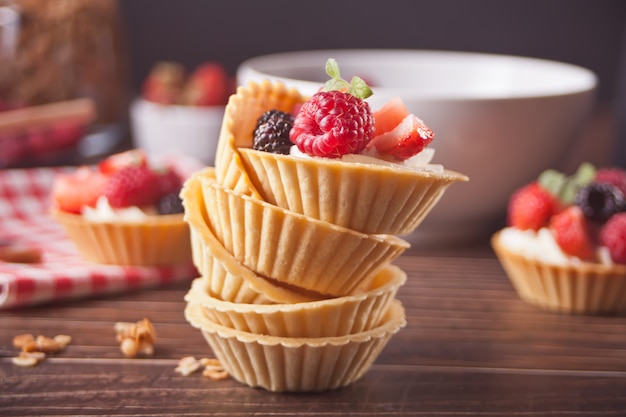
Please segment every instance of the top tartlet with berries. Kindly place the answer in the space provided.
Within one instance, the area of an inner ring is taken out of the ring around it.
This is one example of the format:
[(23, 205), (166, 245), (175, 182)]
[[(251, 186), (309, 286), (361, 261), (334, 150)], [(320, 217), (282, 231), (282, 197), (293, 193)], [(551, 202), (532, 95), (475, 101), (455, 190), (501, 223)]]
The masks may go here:
[(157, 166), (151, 163), (143, 150), (134, 149), (107, 157), (95, 166), (82, 166), (70, 173), (59, 174), (55, 179), (52, 190), (52, 201), (54, 208), (63, 212), (82, 215), (87, 211), (104, 208), (108, 213), (131, 208), (138, 209), (146, 215), (155, 215), (178, 214), (184, 211), (179, 195), (184, 180), (171, 165)]
[(569, 177), (555, 170), (544, 171), (537, 179), (515, 191), (509, 200), (507, 218), (508, 226), (521, 230), (533, 230), (548, 229), (563, 253), (588, 262), (602, 262), (602, 248), (607, 250), (610, 257), (609, 263), (626, 264), (626, 170), (617, 167), (596, 169), (593, 165), (584, 162), (575, 174)]
[(329, 59), (326, 64), (326, 72), (331, 78), (321, 89), (290, 114), (273, 109), (266, 112), (258, 119), (253, 136), (253, 149), (276, 153), (297, 155), (298, 153), (312, 157), (320, 157), (336, 159), (349, 155), (363, 155), (390, 162), (401, 164), (423, 151), (434, 140), (434, 133), (416, 116), (410, 113), (400, 98), (393, 98), (379, 109), (373, 112), (366, 100), (373, 92), (362, 79), (356, 76), (349, 82), (341, 78), (339, 68), (335, 60)]

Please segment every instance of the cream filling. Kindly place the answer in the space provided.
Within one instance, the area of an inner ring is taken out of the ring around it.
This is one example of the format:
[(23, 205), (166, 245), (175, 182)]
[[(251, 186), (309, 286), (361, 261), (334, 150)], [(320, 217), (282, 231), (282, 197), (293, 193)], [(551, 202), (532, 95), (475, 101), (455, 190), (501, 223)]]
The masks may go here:
[(108, 199), (104, 196), (100, 196), (94, 208), (85, 206), (82, 211), (82, 216), (87, 220), (93, 222), (121, 222), (132, 223), (143, 222), (150, 214), (156, 211), (152, 208), (140, 208), (135, 206), (122, 208), (114, 208), (110, 206)]
[[(555, 240), (553, 235), (548, 228), (542, 228), (536, 232), (532, 230), (521, 230), (511, 227), (507, 227), (502, 230), (500, 234), (500, 242), (511, 251), (532, 259), (536, 259), (546, 263), (558, 265), (577, 265), (585, 262), (577, 257), (571, 256), (563, 252)], [(596, 257), (596, 262), (609, 266), (613, 264), (607, 247), (598, 247)]]
[[(431, 148), (427, 148), (404, 161), (398, 162), (388, 161), (380, 158), (378, 153), (373, 149), (357, 154), (347, 154), (339, 158), (333, 159), (340, 161), (350, 163), (358, 163), (372, 165), (378, 165), (392, 167), (400, 167), (417, 171), (427, 171), (437, 173), (443, 173), (444, 169), (443, 165), (430, 163), (434, 155), (435, 150)], [(309, 159), (330, 159), (328, 158), (311, 156), (299, 150), (297, 146), (293, 145), (290, 149), (290, 156)]]

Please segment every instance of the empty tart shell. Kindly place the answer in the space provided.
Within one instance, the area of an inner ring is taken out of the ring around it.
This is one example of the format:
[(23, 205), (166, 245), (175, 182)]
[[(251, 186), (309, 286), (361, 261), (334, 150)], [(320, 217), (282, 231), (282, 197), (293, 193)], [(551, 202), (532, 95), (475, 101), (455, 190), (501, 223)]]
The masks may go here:
[(491, 237), (491, 245), (517, 293), (522, 300), (545, 309), (576, 314), (601, 314), (614, 313), (626, 310), (626, 265), (615, 265), (609, 266), (584, 262), (578, 264), (562, 265), (552, 264), (517, 253), (506, 247), (501, 241), (499, 231)]
[(214, 175), (214, 168), (208, 168), (191, 176), (184, 184), (181, 195), (185, 209), (185, 219), (189, 225), (191, 232), (191, 241), (193, 261), (205, 282), (206, 290), (209, 295), (218, 299), (237, 303), (260, 304), (285, 303), (294, 303), (319, 299), (323, 297), (289, 289), (259, 276), (236, 260), (222, 245), (213, 234), (207, 223), (207, 216), (202, 194), (200, 177), (204, 175)]
[(362, 332), (377, 326), (394, 298), (399, 288), (406, 280), (406, 275), (398, 266), (388, 265), (375, 277), (370, 288), (359, 294), (316, 301), (291, 304), (256, 305), (226, 302), (210, 296), (206, 281), (200, 278), (195, 280), (185, 298), (188, 303), (194, 303), (202, 306), (204, 315), (213, 322), (223, 326), (246, 332), (285, 337), (330, 337)]
[(348, 295), (367, 285), (369, 281), (382, 267), (402, 254), (410, 246), (407, 242), (393, 235), (365, 234), (305, 216), (245, 195), (239, 194), (218, 184), (213, 177), (203, 176), (201, 180), (209, 226), (223, 246), (240, 262), (260, 275), (274, 279), (288, 285), (326, 295), (337, 296)]
[(272, 83), (266, 80), (260, 83), (252, 82), (245, 86), (239, 86), (235, 94), (230, 97), (226, 107), (217, 147), (215, 163), (217, 180), (221, 184), (241, 194), (262, 198), (251, 182), (237, 148), (252, 146), (254, 130), (258, 119), (265, 111), (274, 109), (286, 112), (292, 112), (296, 105), (304, 102), (304, 98), (296, 89), (288, 88), (282, 83)]
[(346, 162), (328, 158), (303, 158), (241, 148), (240, 153), (250, 179), (265, 201), (307, 216), (365, 233), (406, 235), (413, 232), (442, 196), (449, 185), (458, 181), (468, 181), (466, 176), (447, 170), (441, 173), (431, 171), (405, 168), (397, 164), (380, 162), (371, 158), (376, 163)]
[(304, 392), (329, 390), (350, 384), (364, 375), (369, 369), (392, 336), (406, 324), (404, 308), (398, 300), (394, 300), (379, 326), (367, 331), (335, 337), (307, 338), (294, 338), (270, 336), (240, 331), (217, 324), (206, 318), (200, 305), (189, 303), (185, 310), (186, 319), (195, 327), (201, 330), (216, 357), (233, 378), (252, 387), (260, 387), (272, 391), (283, 391)]
[(192, 259), (189, 228), (183, 218), (183, 214), (147, 216), (145, 220), (136, 222), (96, 222), (87, 220), (80, 215), (53, 210), (52, 215), (64, 228), (66, 232), (84, 258), (92, 262), (104, 264), (152, 266), (172, 265), (190, 263)]

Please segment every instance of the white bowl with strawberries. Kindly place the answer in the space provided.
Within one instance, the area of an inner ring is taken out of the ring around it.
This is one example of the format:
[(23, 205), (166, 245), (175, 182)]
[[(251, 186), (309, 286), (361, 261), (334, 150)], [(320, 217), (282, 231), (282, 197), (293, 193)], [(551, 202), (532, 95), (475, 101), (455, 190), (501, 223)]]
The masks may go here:
[(578, 136), (593, 106), (597, 84), (596, 76), (589, 70), (564, 63), (521, 57), (447, 51), (355, 49), (287, 52), (251, 58), (240, 65), (237, 74), (239, 84), (266, 79), (282, 82), (306, 95), (315, 93), (325, 78), (323, 65), (327, 58), (334, 58), (339, 64), (346, 79), (357, 74), (371, 85), (374, 93), (368, 100), (374, 112), (393, 97), (400, 97), (410, 112), (419, 116), (435, 133), (433, 162), (452, 167), (470, 177), (471, 181), (446, 193), (433, 212), (408, 239), (414, 244), (433, 244), (485, 238), (502, 224), (508, 197), (514, 189), (527, 182), (547, 167), (559, 167)]
[(141, 95), (131, 105), (130, 111), (132, 132), (134, 145), (152, 154), (182, 154), (192, 156), (209, 165), (213, 164), (216, 146), (226, 103), (232, 90), (232, 81), (221, 64), (216, 62), (206, 62), (200, 65), (189, 74), (181, 64), (174, 62), (160, 62), (154, 66), (144, 82)]

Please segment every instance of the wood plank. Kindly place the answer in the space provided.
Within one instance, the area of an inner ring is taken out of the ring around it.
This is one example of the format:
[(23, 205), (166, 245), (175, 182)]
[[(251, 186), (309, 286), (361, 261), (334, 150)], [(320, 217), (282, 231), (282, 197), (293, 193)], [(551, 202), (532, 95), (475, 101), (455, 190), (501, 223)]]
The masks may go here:
[(580, 373), (547, 374), (509, 370), (474, 369), (376, 365), (360, 380), (348, 387), (328, 392), (305, 394), (273, 393), (260, 389), (251, 389), (233, 380), (212, 381), (195, 374), (184, 378), (173, 371), (174, 361), (76, 361), (53, 360), (32, 369), (14, 368), (0, 361), (0, 369), (2, 373), (0, 407), (3, 416), (81, 415), (140, 415), (144, 416), (185, 415), (199, 416), (280, 415), (416, 416), (421, 415), (454, 416), (483, 415), (546, 415), (608, 416), (619, 415), (615, 410), (626, 410), (626, 379), (624, 374)]

